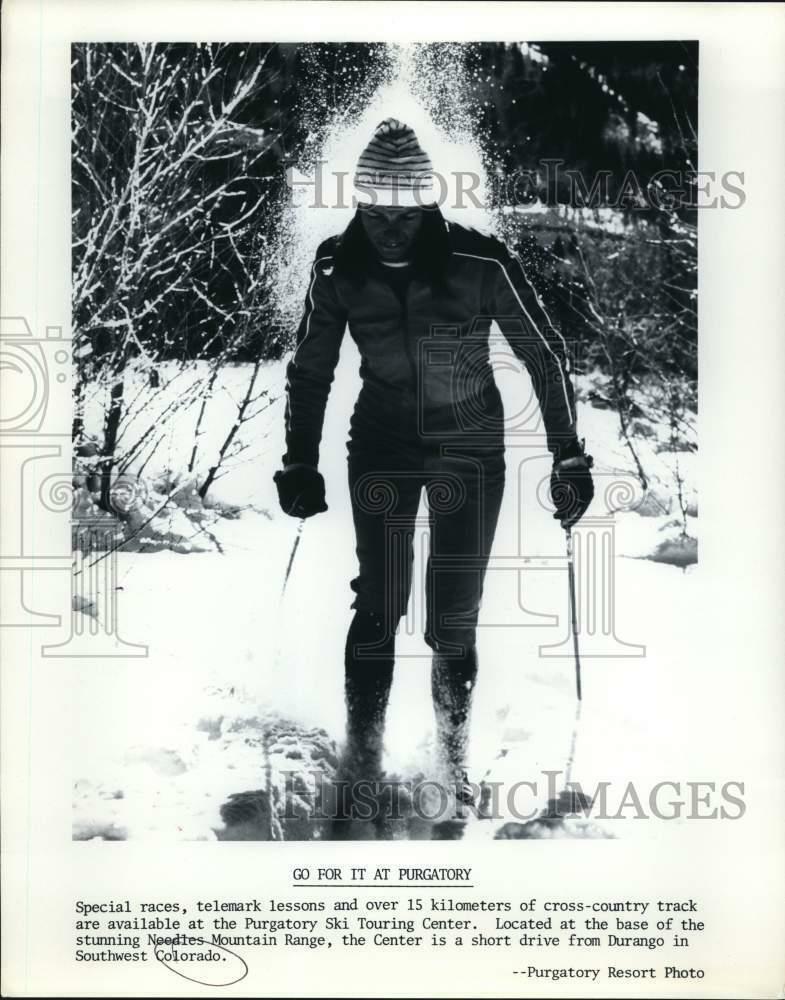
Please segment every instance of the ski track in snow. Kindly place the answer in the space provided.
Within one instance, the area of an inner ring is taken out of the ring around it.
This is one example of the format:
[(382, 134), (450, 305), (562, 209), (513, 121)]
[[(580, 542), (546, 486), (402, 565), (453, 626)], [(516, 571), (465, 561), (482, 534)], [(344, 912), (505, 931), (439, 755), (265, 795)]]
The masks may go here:
[[(327, 484), (329, 512), (306, 522), (283, 604), (279, 592), (298, 524), (278, 512), (271, 477), (283, 448), (280, 404), (260, 422), (244, 430), (253, 456), (215, 485), (218, 498), (257, 507), (214, 527), (225, 553), (119, 553), (120, 631), (125, 640), (149, 644), (148, 659), (78, 662), (73, 727), (76, 831), (79, 837), (214, 839), (223, 826), (219, 809), (231, 794), (266, 788), (261, 734), (271, 719), (292, 720), (294, 733), (325, 731), (316, 740), (341, 740), (343, 721), (343, 645), (351, 617), (349, 581), (356, 571), (345, 458), (348, 421), (359, 384), (356, 351), (347, 336), (326, 414), (321, 465)], [(602, 780), (616, 789), (614, 812), (626, 783), (637, 781), (645, 794), (657, 781), (711, 778), (723, 753), (722, 734), (695, 745), (694, 712), (720, 711), (711, 702), (722, 695), (700, 653), (695, 588), (697, 573), (626, 556), (651, 551), (664, 520), (627, 513), (616, 516), (615, 616), (618, 639), (646, 645), (646, 656), (583, 657), (584, 702), (572, 778), (589, 790)], [(479, 630), (480, 669), (473, 716), (472, 777), (505, 782), (538, 781), (538, 794), (522, 793), (518, 808), (542, 808), (548, 798), (543, 771), (565, 771), (575, 713), (574, 666), (569, 645), (564, 658), (540, 657), (538, 647), (567, 638), (567, 582), (565, 570), (542, 567), (542, 558), (563, 555), (563, 534), (531, 496), (519, 513), (510, 450), (507, 486), (493, 556), (517, 554), (520, 523), (531, 570), (521, 575), (524, 624), (516, 572), (489, 570)], [(386, 738), (388, 770), (404, 778), (427, 772), (433, 724), (429, 684), (430, 652), (422, 639), (421, 578), (425, 564), (417, 548), (413, 611), (402, 626)], [(581, 407), (581, 427), (599, 468), (627, 467), (612, 413)], [(188, 415), (172, 422), (171, 437), (156, 457), (161, 467), (190, 452)], [(272, 767), (308, 766), (311, 762), (308, 736), (278, 745)], [(659, 836), (663, 826), (626, 819), (603, 824), (611, 836)], [(470, 823), (466, 837), (491, 837), (501, 822)], [(281, 363), (269, 367), (270, 385), (283, 384)], [(501, 384), (506, 404), (520, 387)], [(538, 625), (533, 614), (559, 616)]]

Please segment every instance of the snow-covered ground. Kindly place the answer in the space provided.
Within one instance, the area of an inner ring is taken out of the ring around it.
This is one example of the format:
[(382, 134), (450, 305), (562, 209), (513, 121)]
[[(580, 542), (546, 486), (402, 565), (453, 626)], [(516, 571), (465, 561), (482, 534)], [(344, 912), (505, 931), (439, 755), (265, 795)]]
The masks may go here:
[[(283, 450), (281, 362), (262, 373), (276, 403), (242, 430), (243, 450), (211, 491), (213, 498), (242, 509), (238, 517), (217, 517), (180, 552), (152, 545), (148, 551), (119, 553), (119, 631), (126, 640), (148, 644), (149, 655), (142, 659), (78, 662), (80, 704), (73, 725), (75, 836), (83, 837), (219, 839), (228, 829), (220, 811), (231, 795), (265, 789), (286, 771), (331, 773), (343, 726), (343, 645), (351, 615), (349, 581), (356, 573), (345, 459), (348, 420), (358, 387), (356, 350), (347, 336), (327, 411), (321, 466), (327, 484), (329, 512), (306, 522), (284, 599), (280, 589), (298, 526), (278, 511), (271, 477)], [(691, 736), (694, 707), (704, 698), (710, 666), (700, 656), (694, 618), (696, 567), (680, 568), (647, 559), (664, 539), (678, 536), (678, 509), (606, 514), (607, 486), (632, 469), (612, 412), (580, 404), (580, 428), (595, 459), (597, 495), (590, 515), (605, 515), (614, 540), (605, 586), (612, 589), (615, 637), (584, 634), (584, 699), (571, 776), (588, 788), (610, 781), (609, 806), (615, 813), (628, 781), (637, 782), (643, 799), (658, 780), (686, 780), (701, 768)], [(546, 805), (546, 770), (564, 771), (573, 738), (575, 711), (574, 665), (569, 645), (555, 658), (539, 650), (567, 639), (567, 590), (563, 534), (529, 487), (518, 493), (514, 443), (508, 452), (508, 485), (487, 582), (479, 635), (480, 669), (473, 721), (473, 776), (506, 783), (537, 781), (539, 790), (516, 798), (519, 808)], [(387, 732), (387, 770), (406, 778), (426, 773), (433, 726), (429, 687), (429, 651), (421, 639), (423, 558), (418, 555), (412, 611), (402, 626)], [(147, 482), (169, 483), (188, 464), (197, 404), (161, 424), (163, 439), (143, 471)], [(210, 405), (197, 468), (205, 469), (230, 424), (250, 368), (231, 367)], [(167, 371), (136, 418), (142, 431), (196, 373), (185, 374), (169, 385)], [(644, 462), (665, 502), (675, 492), (669, 469), (674, 459), (648, 442)], [(237, 824), (237, 836), (279, 836), (281, 828), (252, 800), (247, 824)], [(626, 837), (652, 835), (652, 824), (626, 820), (601, 824), (606, 834)], [(679, 455), (679, 472), (694, 505), (695, 454)], [(519, 398), (523, 383), (501, 378), (505, 402)], [(466, 836), (491, 837), (500, 823), (477, 822)], [(101, 416), (98, 399), (88, 410), (88, 424)], [(417, 535), (418, 554), (426, 542), (425, 532)]]

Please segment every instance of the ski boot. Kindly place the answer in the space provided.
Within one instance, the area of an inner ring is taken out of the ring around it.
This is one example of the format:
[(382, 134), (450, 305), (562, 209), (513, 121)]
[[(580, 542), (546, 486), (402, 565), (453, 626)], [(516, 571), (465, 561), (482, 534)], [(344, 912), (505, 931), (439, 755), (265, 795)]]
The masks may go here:
[(447, 655), (436, 648), (432, 658), (431, 686), (435, 713), (439, 778), (454, 803), (452, 819), (465, 820), (469, 810), (478, 805), (479, 789), (469, 781), (466, 766), (469, 738), (469, 725), (473, 694), (477, 673), (476, 646), (465, 647), (459, 655)]
[(345, 662), (345, 699), (347, 714), (346, 741), (336, 777), (337, 800), (333, 835), (335, 839), (353, 839), (357, 831), (354, 819), (378, 820), (378, 791), (383, 773), (382, 766), (384, 725), (394, 666), (394, 635), (387, 635), (382, 616), (366, 612), (357, 612), (347, 635)]

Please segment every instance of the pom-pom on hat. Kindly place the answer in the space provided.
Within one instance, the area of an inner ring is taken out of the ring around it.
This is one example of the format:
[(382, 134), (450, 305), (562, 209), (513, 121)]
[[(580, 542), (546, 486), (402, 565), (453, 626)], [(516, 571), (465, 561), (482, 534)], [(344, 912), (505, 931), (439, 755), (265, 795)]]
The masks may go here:
[(413, 130), (409, 126), (394, 118), (387, 118), (378, 125), (369, 143), (359, 158), (354, 177), (354, 184), (358, 198), (361, 202), (389, 206), (422, 206), (434, 203), (433, 169), (430, 158), (422, 149)]

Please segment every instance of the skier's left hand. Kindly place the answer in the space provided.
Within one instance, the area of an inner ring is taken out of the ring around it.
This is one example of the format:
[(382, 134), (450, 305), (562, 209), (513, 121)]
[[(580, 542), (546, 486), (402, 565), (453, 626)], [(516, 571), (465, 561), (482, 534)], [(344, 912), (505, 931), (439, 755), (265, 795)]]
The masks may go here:
[(594, 487), (591, 472), (593, 457), (584, 453), (582, 442), (569, 450), (567, 455), (555, 461), (552, 469), (550, 485), (552, 500), (556, 509), (553, 516), (561, 522), (561, 526), (566, 530), (575, 525), (586, 512), (594, 496)]

